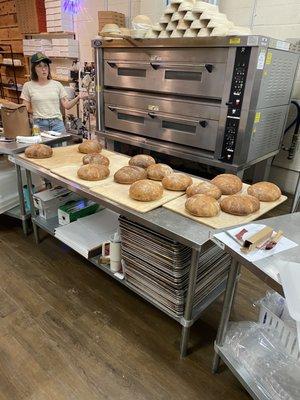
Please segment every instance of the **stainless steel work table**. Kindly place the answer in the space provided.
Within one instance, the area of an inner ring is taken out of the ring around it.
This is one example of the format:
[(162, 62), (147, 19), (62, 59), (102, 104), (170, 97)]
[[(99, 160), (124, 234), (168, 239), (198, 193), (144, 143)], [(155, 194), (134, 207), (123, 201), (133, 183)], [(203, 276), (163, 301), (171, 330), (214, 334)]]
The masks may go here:
[[(5, 213), (21, 220), (24, 234), (27, 235), (28, 233), (28, 227), (27, 222), (30, 218), (30, 213), (26, 212), (24, 196), (23, 191), (23, 187), (21, 170), (20, 166), (16, 164), (16, 170), (18, 190), (19, 202), (19, 206), (13, 208)], [(23, 153), (30, 144), (26, 143), (8, 142), (0, 142), (0, 155), (14, 156), (17, 154)], [(73, 140), (75, 136), (68, 134), (63, 134), (58, 137), (50, 138), (45, 138), (42, 142), (43, 144), (52, 145), (64, 142), (68, 142)]]
[(250, 262), (225, 244), (225, 251), (232, 256), (232, 262), (228, 277), (221, 318), (215, 345), (215, 355), (213, 363), (213, 372), (217, 372), (221, 358), (251, 395), (254, 399), (265, 400), (269, 399), (256, 384), (249, 375), (238, 360), (232, 358), (223, 347), (226, 336), (227, 328), (233, 303), (236, 287), (237, 278), (240, 270), (240, 265), (242, 265), (272, 288), (283, 295), (283, 290), (279, 280), (274, 272), (274, 266), (276, 271), (276, 265), (281, 264), (287, 261), (299, 262), (300, 256), (300, 213), (295, 213), (258, 221), (261, 224), (265, 224), (273, 228), (277, 231), (281, 229), (286, 237), (298, 244), (298, 246), (293, 248), (255, 262)]
[(92, 263), (129, 288), (181, 324), (182, 328), (180, 351), (182, 357), (186, 355), (190, 328), (204, 310), (218, 297), (225, 291), (225, 282), (221, 284), (212, 292), (206, 298), (196, 309), (193, 309), (198, 263), (202, 246), (209, 240), (210, 234), (213, 230), (206, 226), (179, 215), (162, 207), (146, 213), (140, 213), (121, 205), (91, 191), (87, 188), (52, 173), (46, 169), (35, 165), (15, 154), (14, 160), (17, 166), (25, 169), (30, 196), (32, 222), (36, 241), (39, 243), (38, 226), (54, 236), (54, 229), (58, 226), (57, 221), (46, 221), (38, 216), (36, 214), (32, 198), (32, 184), (31, 173), (34, 173), (53, 182), (94, 201), (109, 209), (129, 218), (131, 220), (151, 229), (183, 244), (191, 248), (192, 252), (191, 262), (189, 274), (188, 288), (184, 313), (183, 317), (177, 317), (161, 308), (150, 299), (136, 291), (132, 285), (124, 280), (117, 279), (107, 266), (101, 265), (94, 259), (89, 259)]

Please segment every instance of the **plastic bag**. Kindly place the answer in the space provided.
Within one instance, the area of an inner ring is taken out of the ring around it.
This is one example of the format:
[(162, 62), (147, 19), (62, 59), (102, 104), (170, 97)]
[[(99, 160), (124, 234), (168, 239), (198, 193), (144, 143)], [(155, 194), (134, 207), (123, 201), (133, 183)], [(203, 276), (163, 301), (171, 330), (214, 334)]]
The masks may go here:
[(266, 397), (271, 400), (300, 400), (300, 362), (288, 355), (280, 342), (275, 335), (270, 334), (269, 329), (258, 323), (246, 322), (236, 323), (231, 324), (225, 341), (224, 348), (234, 356), (234, 358), (239, 360), (241, 364), (246, 370)]

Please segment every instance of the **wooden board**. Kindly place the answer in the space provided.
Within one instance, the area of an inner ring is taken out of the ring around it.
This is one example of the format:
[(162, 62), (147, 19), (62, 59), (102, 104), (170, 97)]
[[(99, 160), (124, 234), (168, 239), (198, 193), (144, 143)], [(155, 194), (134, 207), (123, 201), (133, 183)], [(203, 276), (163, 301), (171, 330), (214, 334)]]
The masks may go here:
[(183, 196), (183, 192), (179, 192), (164, 190), (164, 194), (162, 198), (158, 200), (150, 202), (142, 202), (134, 200), (129, 197), (129, 189), (130, 185), (125, 185), (119, 184), (115, 182), (111, 182), (111, 183), (97, 187), (98, 186), (94, 186), (91, 190), (97, 194), (104, 196), (113, 201), (127, 207), (139, 212), (145, 213), (161, 206), (165, 203), (175, 199), (179, 197), (179, 196)]
[[(45, 159), (32, 159), (28, 158), (23, 154), (20, 155), (21, 157), (34, 164), (50, 170), (52, 171), (53, 169), (68, 166), (75, 165), (79, 168), (82, 164), (82, 159), (85, 155), (79, 152), (78, 151), (78, 145), (70, 145), (72, 146), (53, 147), (53, 156), (49, 158)], [(121, 165), (122, 160), (125, 166), (128, 162), (129, 157), (121, 155), (121, 154), (108, 151), (104, 149), (101, 153), (110, 159), (110, 161), (115, 160)]]
[[(114, 155), (109, 157), (110, 161), (110, 167), (109, 165), (110, 173), (109, 177), (101, 181), (86, 181), (81, 179), (77, 176), (77, 172), (82, 163), (78, 164), (71, 165), (67, 165), (57, 168), (51, 169), (51, 172), (65, 178), (69, 180), (87, 187), (91, 188), (95, 186), (103, 186), (109, 183), (113, 182), (115, 172), (125, 165), (127, 165), (127, 160), (122, 157), (118, 157), (118, 155)], [(105, 155), (109, 152), (103, 150), (101, 154)]]
[[(225, 213), (226, 212), (221, 211), (218, 216), (209, 218), (197, 217), (190, 214), (185, 210), (185, 203), (187, 199), (186, 195), (181, 197), (167, 203), (162, 206), (181, 215), (188, 218), (216, 229), (221, 229), (230, 227), (236, 225), (247, 223), (257, 219), (261, 216), (277, 206), (287, 200), (287, 196), (281, 196), (281, 198), (274, 202), (260, 202), (260, 209), (258, 212), (251, 214), (247, 216), (237, 216)], [(247, 194), (247, 189), (249, 185), (243, 183), (243, 188), (241, 193)], [(222, 196), (223, 198), (228, 196)]]

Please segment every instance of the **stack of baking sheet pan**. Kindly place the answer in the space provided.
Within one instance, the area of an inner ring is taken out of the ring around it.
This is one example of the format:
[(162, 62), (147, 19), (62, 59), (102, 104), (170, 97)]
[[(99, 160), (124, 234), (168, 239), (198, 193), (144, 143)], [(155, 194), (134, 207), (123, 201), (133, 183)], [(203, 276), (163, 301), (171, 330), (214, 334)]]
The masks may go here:
[[(125, 278), (136, 290), (173, 315), (179, 317), (183, 315), (188, 285), (191, 256), (191, 249), (173, 240), (139, 225), (121, 216), (119, 220), (122, 242), (122, 257), (125, 262)], [(230, 259), (221, 249), (210, 242), (205, 245), (200, 255), (197, 274), (196, 289), (194, 301), (194, 309), (201, 305), (212, 292), (226, 280)]]

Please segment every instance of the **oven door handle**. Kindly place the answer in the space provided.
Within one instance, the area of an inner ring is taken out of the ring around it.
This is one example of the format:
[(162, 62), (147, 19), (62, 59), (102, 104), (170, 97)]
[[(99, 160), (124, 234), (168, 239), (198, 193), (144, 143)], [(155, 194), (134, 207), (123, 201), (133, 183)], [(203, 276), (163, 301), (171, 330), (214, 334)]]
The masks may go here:
[(108, 108), (111, 112), (120, 111), (125, 113), (129, 113), (132, 115), (139, 115), (148, 116), (153, 119), (156, 118), (162, 119), (174, 122), (178, 121), (181, 123), (192, 123), (193, 125), (197, 125), (199, 124), (204, 128), (208, 126), (208, 121), (206, 120), (201, 120), (183, 117), (177, 117), (179, 116), (174, 117), (161, 113), (142, 111), (144, 110), (131, 109), (123, 107), (109, 105)]
[(110, 111), (114, 112), (118, 112), (119, 111), (125, 113), (123, 114), (137, 115), (141, 115), (145, 116), (149, 115), (149, 113), (145, 111), (135, 109), (131, 109), (123, 107), (108, 105), (107, 107)]
[(160, 62), (150, 62), (151, 67), (156, 70), (160, 68), (164, 69), (181, 70), (192, 70), (194, 71), (199, 69), (200, 68), (201, 70), (205, 69), (210, 73), (212, 72), (214, 68), (213, 64), (206, 63), (194, 65), (195, 64), (171, 64)]
[(208, 126), (208, 121), (204, 120), (192, 119), (193, 118), (180, 117), (176, 116), (173, 117), (169, 115), (153, 113), (148, 113), (148, 115), (153, 114), (153, 116), (151, 115), (152, 118), (156, 117), (162, 119), (174, 122), (178, 121), (181, 123), (191, 123), (195, 125), (197, 125), (199, 124), (204, 128)]
[(112, 68), (128, 68), (137, 69), (142, 67), (145, 68), (149, 67), (149, 63), (145, 62), (123, 62), (111, 61), (107, 61), (107, 64)]

